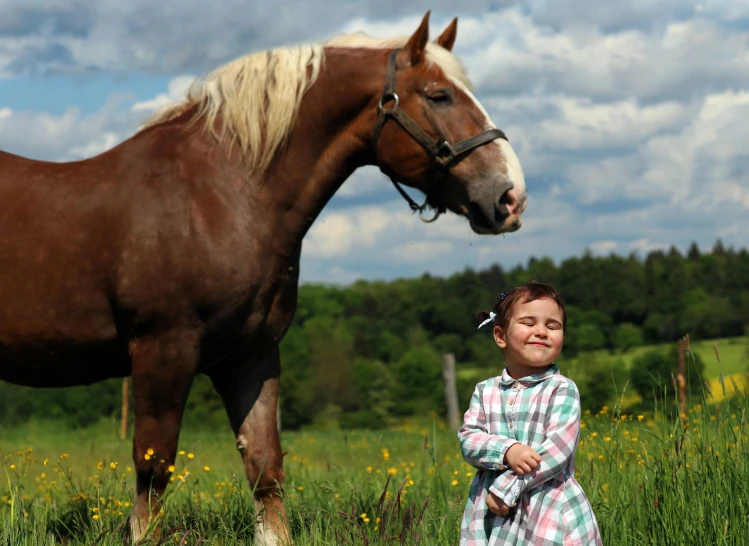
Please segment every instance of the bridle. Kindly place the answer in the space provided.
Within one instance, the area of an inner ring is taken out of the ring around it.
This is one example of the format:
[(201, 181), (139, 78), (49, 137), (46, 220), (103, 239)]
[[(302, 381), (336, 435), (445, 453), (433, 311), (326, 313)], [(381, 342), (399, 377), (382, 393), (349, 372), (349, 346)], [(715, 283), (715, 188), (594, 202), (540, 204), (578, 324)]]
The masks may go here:
[[(441, 141), (433, 138), (399, 107), (399, 98), (395, 90), (396, 58), (399, 48), (391, 53), (388, 62), (383, 92), (378, 104), (378, 115), (371, 139), (375, 154), (381, 130), (388, 119), (392, 118), (419, 144), (424, 148), (432, 164), (425, 202), (420, 206), (407, 194), (393, 175), (384, 171), (389, 177), (396, 188), (408, 203), (413, 213), (418, 211), (422, 221), (430, 223), (446, 210), (440, 191), (450, 165), (457, 159), (476, 148), (499, 138), (509, 140), (504, 132), (496, 127), (452, 145), (445, 140)], [(434, 217), (430, 219), (425, 218), (423, 213), (428, 206), (436, 210)]]

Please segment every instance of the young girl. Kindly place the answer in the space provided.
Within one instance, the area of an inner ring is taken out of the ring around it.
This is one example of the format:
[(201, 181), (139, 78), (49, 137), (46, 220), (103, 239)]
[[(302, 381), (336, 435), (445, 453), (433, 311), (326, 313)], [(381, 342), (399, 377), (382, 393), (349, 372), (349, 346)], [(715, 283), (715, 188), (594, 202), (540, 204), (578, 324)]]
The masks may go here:
[(491, 313), (484, 311), (479, 314), (483, 321), (479, 327), (494, 322), (494, 341), (504, 351), (506, 366), (501, 375), (477, 384), (458, 435), (464, 459), (478, 470), (471, 486), (461, 528), (460, 546), (529, 545), (562, 546), (602, 545), (596, 519), (588, 500), (574, 476), (574, 456), (580, 431), (580, 411), (579, 394), (575, 383), (561, 374), (554, 362), (561, 352), (566, 324), (566, 314), (560, 294), (550, 285), (532, 282), (501, 294)]

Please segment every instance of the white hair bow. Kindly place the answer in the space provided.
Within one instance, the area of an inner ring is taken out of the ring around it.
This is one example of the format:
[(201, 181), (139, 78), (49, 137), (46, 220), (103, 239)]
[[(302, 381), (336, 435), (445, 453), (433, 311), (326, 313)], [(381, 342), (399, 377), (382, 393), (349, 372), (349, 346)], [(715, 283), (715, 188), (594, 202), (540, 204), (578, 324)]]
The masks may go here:
[(482, 326), (483, 326), (492, 321), (495, 319), (496, 315), (494, 312), (490, 312), (489, 314), (490, 318), (487, 319), (481, 323), (478, 327), (479, 330)]

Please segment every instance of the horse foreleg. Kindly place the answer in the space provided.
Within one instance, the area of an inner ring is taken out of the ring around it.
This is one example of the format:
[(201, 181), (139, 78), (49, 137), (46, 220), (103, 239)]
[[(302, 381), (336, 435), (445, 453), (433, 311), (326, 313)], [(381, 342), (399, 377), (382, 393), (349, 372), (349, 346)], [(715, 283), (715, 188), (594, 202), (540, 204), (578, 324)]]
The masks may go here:
[(170, 331), (156, 335), (143, 336), (132, 341), (130, 345), (132, 364), (134, 411), (134, 433), (133, 456), (136, 473), (136, 490), (134, 508), (130, 518), (133, 543), (140, 541), (151, 526), (155, 536), (160, 534), (160, 526), (151, 519), (159, 513), (164, 493), (170, 477), (170, 466), (174, 464), (181, 422), (186, 401), (197, 364), (197, 335), (193, 332)]
[(214, 385), (224, 401), (228, 415), (236, 436), (237, 448), (240, 452), (259, 515), (255, 544), (269, 546), (291, 543), (291, 538), (282, 497), (284, 478), (282, 455), (277, 425), (277, 408), (279, 389), (279, 361), (278, 346), (265, 350), (263, 358), (250, 358), (227, 363), (211, 375)]

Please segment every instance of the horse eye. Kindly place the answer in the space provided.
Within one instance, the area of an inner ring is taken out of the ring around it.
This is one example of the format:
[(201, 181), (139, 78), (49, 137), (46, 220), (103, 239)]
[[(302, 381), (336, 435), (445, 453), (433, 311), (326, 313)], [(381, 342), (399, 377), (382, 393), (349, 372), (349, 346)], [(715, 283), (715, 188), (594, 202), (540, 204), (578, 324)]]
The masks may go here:
[(436, 92), (427, 96), (427, 99), (431, 102), (439, 104), (452, 104), (452, 97), (450, 93), (443, 91), (439, 91), (441, 92)]

